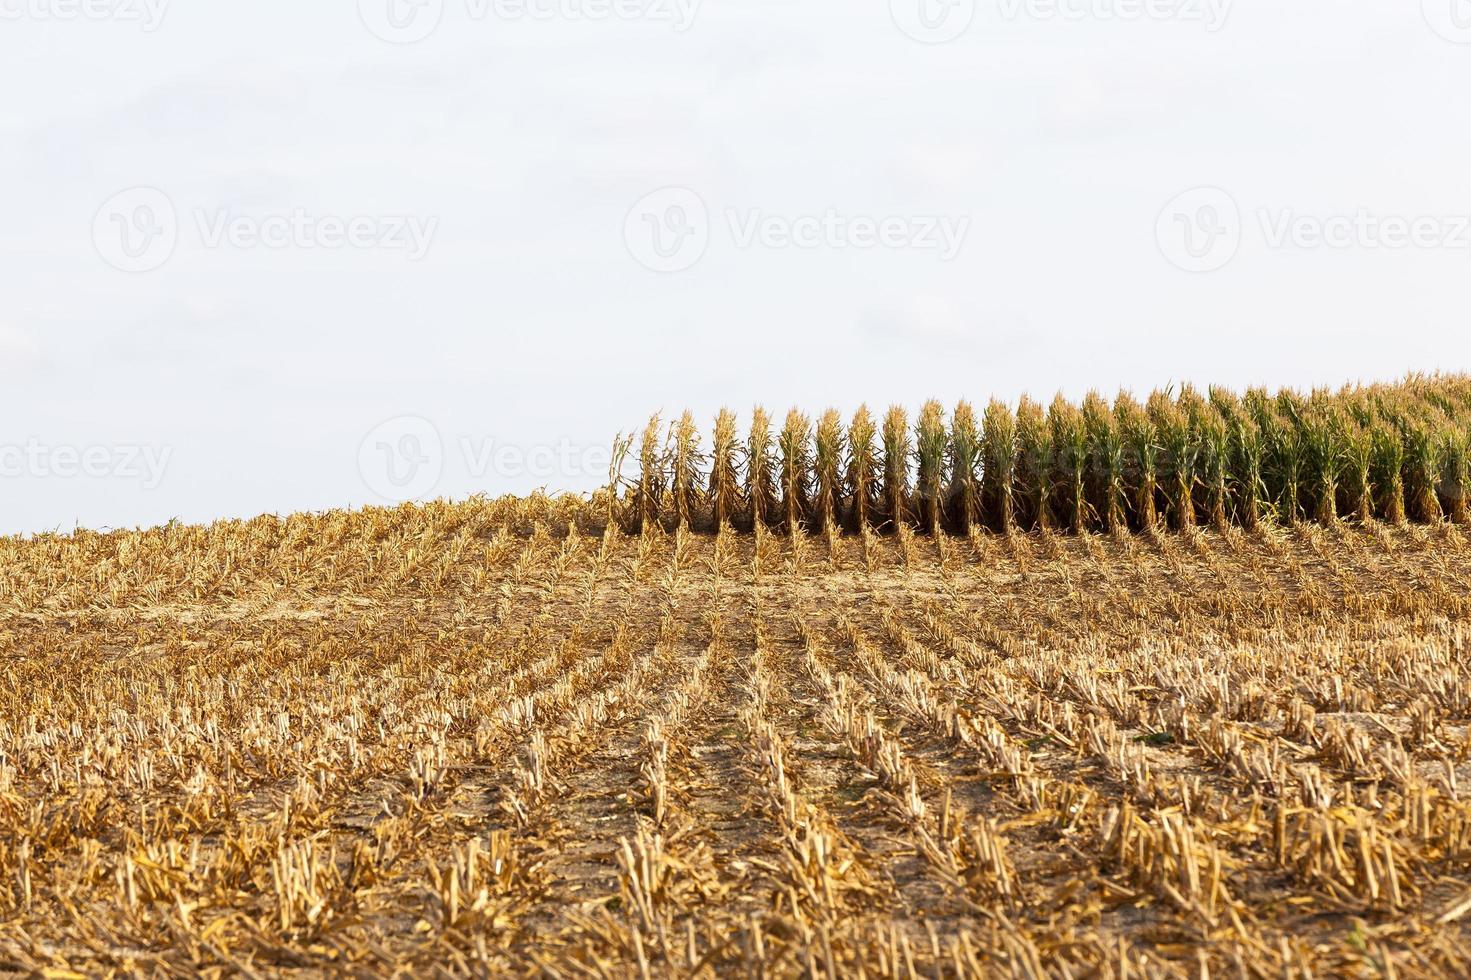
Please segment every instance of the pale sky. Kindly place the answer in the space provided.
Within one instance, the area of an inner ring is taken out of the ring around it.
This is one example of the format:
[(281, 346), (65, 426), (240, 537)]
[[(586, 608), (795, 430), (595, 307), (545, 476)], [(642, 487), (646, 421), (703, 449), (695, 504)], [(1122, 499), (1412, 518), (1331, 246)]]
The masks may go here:
[(601, 480), (608, 442), (658, 410), (693, 409), (706, 424), (719, 407), (826, 408), (1136, 389), (1178, 382), (1307, 386), (1471, 367), (1471, 129), (1462, 103), (1471, 86), (1471, 2), (1460, 0), (638, 0), (0, 0), (0, 365), (0, 533), (129, 526), (389, 502), (397, 498), (591, 488)]

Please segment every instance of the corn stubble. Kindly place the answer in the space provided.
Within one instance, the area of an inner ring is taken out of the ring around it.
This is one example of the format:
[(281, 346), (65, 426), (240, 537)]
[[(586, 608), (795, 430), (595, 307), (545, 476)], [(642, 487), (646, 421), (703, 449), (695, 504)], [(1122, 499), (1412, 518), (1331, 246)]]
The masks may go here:
[(1471, 610), (1464, 383), (1442, 378), (1305, 396), (1214, 390), (1132, 399), (940, 405), (875, 414), (720, 417), (707, 444), (689, 415), (654, 423), (618, 449), (643, 471), (590, 498), (535, 496), (0, 541), (0, 962), (19, 975), (729, 977), (1463, 977), (1471, 968), (1471, 658), (1464, 624)]

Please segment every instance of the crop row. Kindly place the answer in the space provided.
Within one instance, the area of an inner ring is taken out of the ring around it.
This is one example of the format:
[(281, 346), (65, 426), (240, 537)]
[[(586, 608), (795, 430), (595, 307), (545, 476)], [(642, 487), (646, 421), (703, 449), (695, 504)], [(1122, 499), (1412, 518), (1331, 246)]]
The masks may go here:
[(613, 492), (606, 496), (617, 519), (630, 531), (654, 524), (708, 531), (727, 523), (733, 527), (881, 529), (906, 525), (926, 531), (1135, 531), (1208, 525), (1253, 528), (1265, 521), (1334, 523), (1340, 519), (1463, 523), (1471, 519), (1471, 376), (1415, 376), (1397, 384), (1297, 391), (1254, 388), (1240, 395), (1221, 388), (1156, 391), (1143, 402), (1124, 392), (1112, 401), (1092, 392), (1079, 405), (1059, 395), (1047, 408), (1025, 396), (1014, 406), (993, 399), (980, 414), (965, 400), (948, 413), (939, 401), (928, 401), (913, 420), (903, 408), (891, 407), (880, 421), (863, 406), (847, 421), (834, 409), (812, 419), (793, 409), (778, 430), (767, 411), (756, 408), (743, 435), (731, 410), (719, 412), (708, 447), (690, 412), (668, 426), (656, 415), (638, 437), (619, 438)]

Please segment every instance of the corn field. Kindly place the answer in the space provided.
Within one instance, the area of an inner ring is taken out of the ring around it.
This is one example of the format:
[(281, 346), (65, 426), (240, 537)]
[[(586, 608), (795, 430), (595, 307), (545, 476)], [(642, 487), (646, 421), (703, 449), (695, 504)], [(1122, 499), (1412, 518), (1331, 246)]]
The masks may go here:
[(1155, 392), (1143, 403), (1124, 393), (1111, 403), (1094, 392), (1078, 405), (1059, 397), (1045, 407), (1025, 397), (1015, 406), (992, 400), (982, 411), (963, 401), (950, 410), (931, 400), (914, 417), (894, 406), (879, 424), (865, 406), (846, 421), (830, 409), (816, 423), (794, 409), (779, 428), (763, 409), (754, 411), (745, 440), (731, 411), (720, 413), (707, 449), (689, 412), (666, 427), (657, 416), (635, 442), (620, 439), (614, 518), (630, 533), (652, 523), (709, 532), (721, 527), (855, 531), (864, 524), (890, 533), (903, 523), (923, 533), (1060, 531), (1143, 532), (1199, 526), (1257, 528), (1261, 522), (1412, 521), (1471, 521), (1471, 376), (1413, 377), (1399, 384), (1310, 392), (1251, 390), (1242, 395), (1218, 388)]
[[(834, 514), (837, 484), (863, 487), (861, 507), (905, 518), (882, 536), (867, 519), (851, 534), (672, 530), (652, 520), (635, 536), (606, 520), (612, 499), (512, 498), (0, 542), (0, 965), (19, 975), (725, 977), (1455, 977), (1471, 965), (1471, 712), (1471, 661), (1467, 647), (1471, 545), (1454, 521), (1273, 522), (1154, 535), (921, 535), (923, 527), (954, 519), (953, 492), (978, 492), (981, 514), (998, 514), (999, 464), (984, 415), (963, 420), (982, 474), (973, 487), (928, 467), (896, 496), (882, 462), (814, 449), (807, 480), (777, 453), (769, 467), (778, 522), (799, 482), (805, 505)], [(1061, 443), (1097, 429), (1103, 409), (1095, 401), (1060, 416)], [(1162, 520), (1181, 511), (1173, 462), (1160, 462)], [(931, 453), (940, 438), (932, 415), (910, 445)], [(688, 472), (666, 488), (706, 507)], [(1298, 492), (1314, 503), (1320, 474), (1305, 464)], [(909, 429), (866, 421), (876, 439), (905, 440)], [(1217, 507), (1207, 466), (1196, 521)], [(1112, 502), (1132, 516), (1139, 504), (1127, 482)], [(1059, 480), (1056, 498), (1075, 501), (1079, 487)], [(1019, 524), (1036, 500), (1011, 500)]]
[(408, 976), (942, 978), (1468, 977), (1471, 968), (1471, 700), (1471, 545), (1464, 524), (1466, 381), (1441, 377), (1333, 394), (1180, 393), (919, 412), (718, 416), (708, 448), (689, 416), (618, 444), (640, 472), (590, 497), (511, 497), (0, 541), (0, 970), (20, 976)]

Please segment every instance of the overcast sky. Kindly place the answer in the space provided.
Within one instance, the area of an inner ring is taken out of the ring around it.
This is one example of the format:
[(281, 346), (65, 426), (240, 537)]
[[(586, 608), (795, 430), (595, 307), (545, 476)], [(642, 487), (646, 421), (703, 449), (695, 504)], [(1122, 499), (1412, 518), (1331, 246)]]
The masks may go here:
[(0, 365), (0, 533), (121, 526), (378, 503), (404, 497), (590, 488), (600, 480), (610, 438), (657, 411), (840, 406), (1152, 388), (1172, 381), (1305, 386), (1471, 367), (1471, 136), (1463, 101), (1471, 86), (1471, 2), (1456, 0), (665, 0), (0, 0)]

